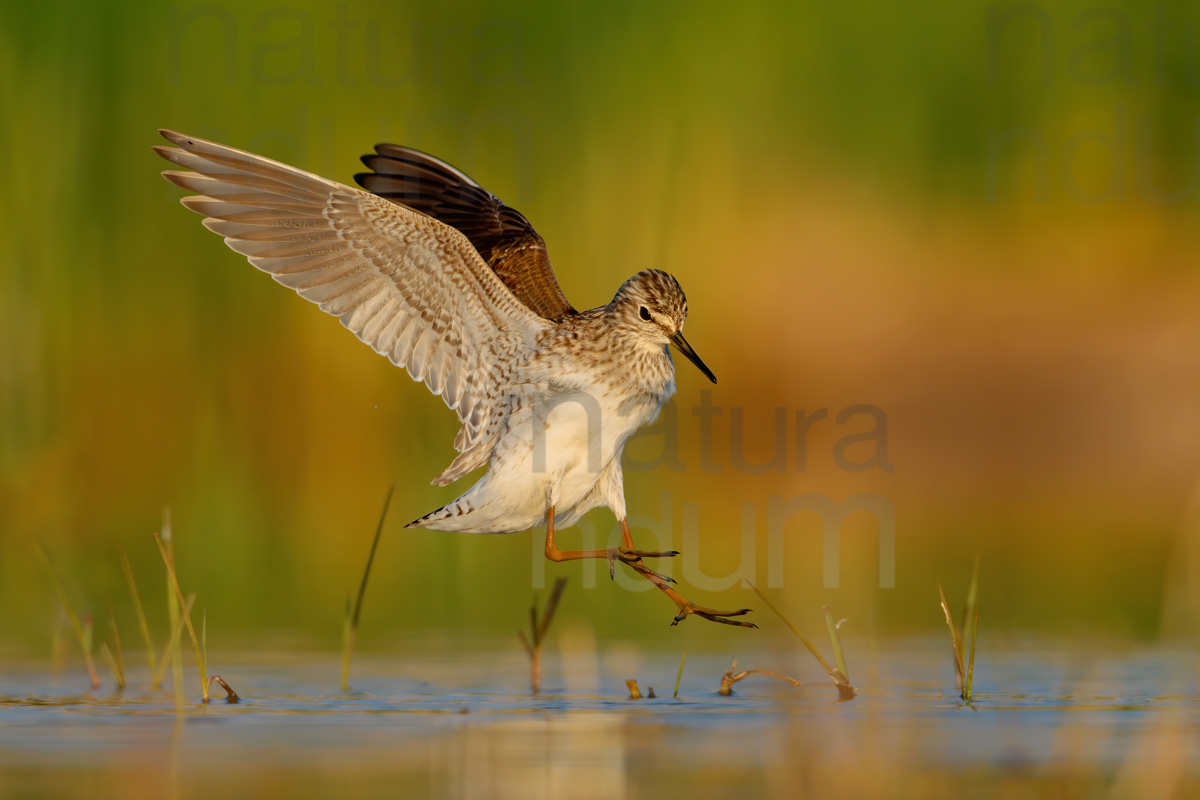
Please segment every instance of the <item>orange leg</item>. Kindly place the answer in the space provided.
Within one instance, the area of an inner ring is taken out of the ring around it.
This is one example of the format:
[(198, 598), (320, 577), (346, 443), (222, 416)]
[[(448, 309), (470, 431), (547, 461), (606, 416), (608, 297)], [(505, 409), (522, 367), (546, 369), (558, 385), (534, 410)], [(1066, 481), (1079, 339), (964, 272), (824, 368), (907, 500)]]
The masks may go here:
[[(757, 626), (752, 623), (726, 619), (726, 617), (745, 615), (753, 610), (748, 608), (730, 611), (721, 611), (695, 605), (669, 586), (663, 581), (661, 576), (647, 569), (640, 560), (633, 562), (627, 562), (629, 566), (648, 580), (665, 593), (676, 605), (679, 611), (671, 624), (676, 625), (690, 614), (695, 614), (703, 618), (716, 622), (738, 626), (756, 628)], [(626, 519), (620, 521), (623, 538), (627, 545), (633, 544)]]
[[(554, 508), (552, 505), (547, 512), (547, 535), (545, 549), (546, 556), (549, 560), (557, 562), (590, 558), (603, 558), (609, 561), (610, 578), (614, 575), (616, 562), (620, 561), (632, 565), (636, 563), (640, 564), (643, 557), (673, 557), (678, 555), (678, 551), (643, 551), (633, 549), (627, 526), (623, 528), (625, 546), (605, 549), (566, 551), (560, 550), (554, 542)], [(673, 582), (672, 578), (654, 573), (643, 566), (646, 573), (652, 574), (664, 581)]]
[(673, 579), (650, 570), (642, 561), (642, 557), (672, 557), (678, 555), (678, 551), (640, 551), (633, 548), (632, 539), (626, 519), (620, 519), (623, 547), (591, 550), (561, 551), (554, 542), (554, 509), (552, 505), (547, 511), (547, 534), (545, 550), (548, 559), (557, 562), (588, 558), (604, 558), (608, 560), (611, 578), (615, 569), (615, 563), (619, 560), (644, 577), (661, 590), (676, 604), (679, 612), (670, 625), (676, 625), (692, 613), (715, 622), (738, 626), (756, 628), (753, 623), (732, 620), (725, 617), (739, 616), (749, 613), (751, 609), (720, 611), (695, 605), (669, 586)]

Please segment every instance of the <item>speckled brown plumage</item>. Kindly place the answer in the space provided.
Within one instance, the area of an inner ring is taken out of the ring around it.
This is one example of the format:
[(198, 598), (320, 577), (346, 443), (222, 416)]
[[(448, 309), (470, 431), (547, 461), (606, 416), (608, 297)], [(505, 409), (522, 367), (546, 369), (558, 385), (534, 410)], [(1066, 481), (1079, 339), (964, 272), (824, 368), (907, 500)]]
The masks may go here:
[[(445, 485), (486, 464), (489, 471), (458, 498), (408, 526), (460, 532), (508, 533), (547, 523), (547, 556), (555, 560), (600, 556), (627, 564), (668, 594), (679, 608), (676, 622), (693, 613), (728, 624), (749, 625), (724, 618), (747, 611), (720, 612), (691, 605), (641, 559), (675, 554), (633, 551), (626, 520), (620, 457), (628, 436), (655, 419), (675, 390), (675, 370), (667, 345), (672, 344), (715, 380), (681, 335), (688, 304), (679, 283), (664, 271), (648, 270), (625, 281), (609, 304), (580, 314), (566, 301), (551, 271), (544, 244), (527, 220), (445, 163), (403, 148), (381, 146), (364, 160), (376, 173), (359, 179), (375, 193), (350, 188), (271, 160), (198, 138), (163, 130), (175, 147), (155, 147), (160, 156), (189, 171), (164, 171), (166, 179), (197, 194), (181, 202), (206, 217), (203, 224), (254, 265), (338, 319), (358, 337), (442, 398), (462, 423), (454, 444), (460, 454), (434, 482)], [(561, 552), (553, 541), (554, 521), (566, 527), (596, 506), (609, 506), (620, 520), (627, 546), (600, 551)]]
[(363, 156), (361, 161), (374, 172), (354, 175), (360, 186), (375, 194), (438, 219), (463, 233), (501, 280), (519, 300), (545, 319), (558, 321), (577, 313), (565, 297), (553, 272), (544, 241), (525, 217), (485, 190), (465, 174), (439, 159), (411, 148), (388, 144), (378, 144), (375, 154)]

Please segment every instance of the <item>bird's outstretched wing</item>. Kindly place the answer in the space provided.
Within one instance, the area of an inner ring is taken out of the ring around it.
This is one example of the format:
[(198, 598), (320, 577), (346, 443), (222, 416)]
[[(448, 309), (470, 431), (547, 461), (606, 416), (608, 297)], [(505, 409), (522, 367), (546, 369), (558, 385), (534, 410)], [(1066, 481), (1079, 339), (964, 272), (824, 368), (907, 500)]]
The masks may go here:
[(388, 144), (378, 144), (375, 154), (363, 156), (361, 161), (374, 172), (357, 174), (354, 179), (369, 192), (433, 217), (457, 229), (468, 238), (496, 274), (519, 300), (543, 318), (556, 322), (577, 313), (565, 297), (555, 277), (546, 251), (545, 242), (525, 217), (485, 190), (463, 172), (432, 156), (410, 148)]
[(154, 147), (162, 158), (193, 171), (164, 171), (164, 178), (199, 195), (182, 198), (183, 205), (205, 216), (204, 224), (256, 267), (334, 316), (365, 342), (442, 398), (463, 424), (454, 445), (462, 454), (438, 480), (448, 482), (486, 461), (487, 435), (497, 427), (489, 424), (500, 412), (513, 362), (534, 346), (537, 335), (550, 325), (517, 299), (460, 231), (433, 218), (375, 196), (265, 158), (201, 139), (166, 130), (159, 132), (177, 147)]

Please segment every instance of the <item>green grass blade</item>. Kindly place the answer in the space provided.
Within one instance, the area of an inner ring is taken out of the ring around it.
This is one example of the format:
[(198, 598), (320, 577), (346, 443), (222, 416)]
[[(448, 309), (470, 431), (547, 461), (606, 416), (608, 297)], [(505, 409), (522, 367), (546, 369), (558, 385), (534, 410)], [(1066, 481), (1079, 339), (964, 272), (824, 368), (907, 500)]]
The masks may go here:
[[(172, 685), (177, 708), (181, 707), (184, 702), (182, 648), (181, 636), (176, 634), (171, 637), (167, 651), (172, 674)], [(165, 575), (168, 618), (172, 631), (183, 622), (180, 612), (180, 607), (176, 599), (175, 588), (170, 572)], [(163, 506), (161, 535), (172, 564), (174, 560), (173, 531), (170, 506)], [(190, 607), (186, 612), (190, 614)]]
[(838, 670), (847, 683), (849, 683), (848, 670), (840, 640), (838, 626), (829, 607), (823, 605), (822, 610), (826, 622), (828, 634), (830, 638), (833, 649), (835, 661)]
[(747, 581), (747, 583), (750, 587), (766, 604), (792, 631), (797, 636), (820, 663), (827, 672), (832, 673), (833, 670), (817, 649), (807, 637), (781, 613), (762, 591), (759, 590), (754, 584)]
[(155, 654), (144, 610), (127, 555), (124, 548), (120, 548), (119, 553), (123, 569), (130, 592), (134, 602), (135, 609), (151, 675), (157, 674)]
[(364, 571), (355, 605), (352, 624), (356, 629), (359, 622), (369, 576), (377, 549), (394, 489), (394, 484), (388, 490)]
[(673, 697), (678, 699), (680, 685), (686, 659), (687, 651), (685, 650), (682, 655), (677, 674), (677, 678), (675, 684)]
[(976, 615), (972, 624), (972, 636), (963, 699), (968, 702), (972, 701), (973, 693), (973, 670), (975, 655), (975, 647), (978, 630), (978, 616)]
[(958, 683), (961, 691), (965, 691), (965, 679), (961, 644), (957, 628), (955, 625), (940, 582), (938, 585), (941, 607), (944, 613), (946, 621), (950, 631)]
[(343, 624), (343, 645), (341, 675), (341, 682), (343, 693), (351, 690), (348, 682), (350, 665), (350, 659), (354, 644), (354, 632), (352, 624), (352, 616), (353, 612), (350, 598), (347, 596)]
[(66, 650), (64, 630), (66, 624), (66, 613), (60, 609), (55, 616), (52, 638), (52, 680), (56, 686), (66, 655)]
[(107, 643), (101, 643), (101, 654), (103, 658), (108, 665), (112, 672), (119, 691), (123, 691), (125, 687), (125, 681), (121, 666), (118, 663)]
[[(161, 656), (158, 660), (156, 672), (152, 675), (152, 688), (160, 686), (167, 666), (172, 663), (171, 653), (180, 638), (183, 627), (183, 615), (177, 615), (169, 637), (165, 645)], [(189, 614), (195, 599), (195, 593), (190, 593), (186, 599), (185, 613)]]
[(352, 614), (349, 613), (343, 631), (342, 691), (349, 691), (349, 673), (353, 650), (369, 577), (394, 490), (394, 484), (388, 489), (364, 570)]
[(971, 634), (969, 657), (967, 665), (963, 699), (969, 702), (973, 695), (973, 670), (978, 630), (978, 583), (980, 559), (977, 555), (975, 562), (967, 600), (967, 611), (964, 621), (964, 632), (969, 624), (971, 628)]
[(113, 659), (114, 671), (116, 675), (118, 685), (118, 689), (123, 691), (126, 685), (125, 671), (125, 667), (123, 655), (123, 650), (115, 617), (111, 604), (109, 602), (109, 617), (111, 634), (113, 643), (113, 647), (110, 655)]
[[(209, 699), (209, 685), (206, 672), (206, 665), (197, 636), (190, 618), (190, 613), (182, 613), (182, 615), (191, 639), (201, 680), (203, 702), (207, 703)], [(159, 547), (160, 551), (176, 593), (177, 599), (181, 607), (186, 605), (182, 591), (178, 581), (173, 561), (169, 555), (167, 549), (158, 533), (154, 533), (154, 537)]]
[(87, 669), (92, 689), (99, 688), (100, 682), (92, 654), (90, 626), (90, 620), (82, 623), (69, 601), (59, 578), (44, 550), (38, 545), (37, 550), (50, 577), (56, 594), (61, 606), (66, 614), (74, 633)]

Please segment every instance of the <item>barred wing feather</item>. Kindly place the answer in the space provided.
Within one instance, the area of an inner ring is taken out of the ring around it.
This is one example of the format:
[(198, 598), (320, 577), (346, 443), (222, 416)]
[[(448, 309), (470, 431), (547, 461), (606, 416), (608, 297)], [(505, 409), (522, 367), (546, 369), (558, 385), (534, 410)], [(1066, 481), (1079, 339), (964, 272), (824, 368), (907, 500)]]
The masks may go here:
[(177, 147), (154, 147), (162, 157), (190, 171), (164, 171), (166, 179), (197, 194), (183, 199), (183, 205), (205, 216), (204, 226), (222, 236), (229, 247), (247, 257), (251, 264), (340, 320), (356, 335), (443, 399), (463, 424), (454, 445), (462, 454), (438, 482), (446, 482), (485, 462), (492, 419), (500, 413), (513, 363), (534, 347), (538, 334), (551, 324), (517, 300), (461, 232), (422, 213), (269, 159), (201, 139), (169, 131), (160, 133)]

